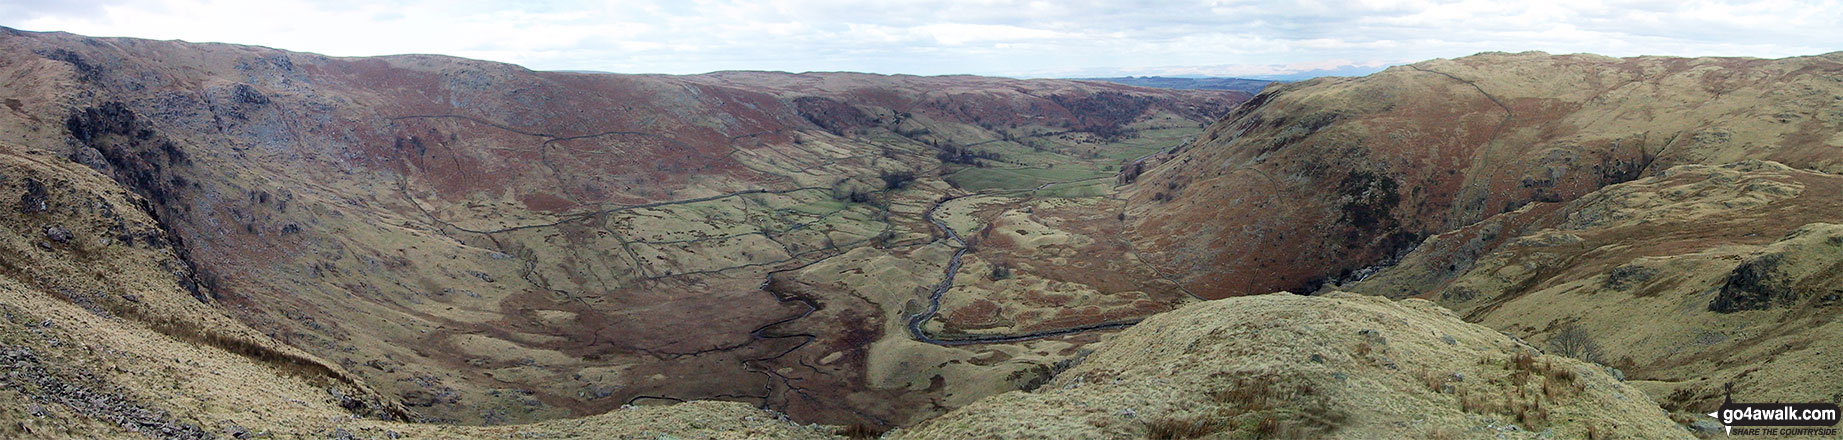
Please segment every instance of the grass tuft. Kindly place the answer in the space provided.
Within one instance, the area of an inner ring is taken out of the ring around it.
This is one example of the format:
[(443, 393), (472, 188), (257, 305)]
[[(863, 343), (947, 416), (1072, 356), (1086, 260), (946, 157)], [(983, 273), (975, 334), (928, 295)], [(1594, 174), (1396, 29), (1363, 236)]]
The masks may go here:
[(1146, 421), (1148, 439), (1161, 440), (1171, 440), (1197, 438), (1212, 434), (1222, 429), (1222, 424), (1214, 419), (1206, 418), (1179, 419), (1174, 418), (1160, 418)]
[(855, 423), (838, 428), (834, 434), (852, 439), (870, 439), (880, 437), (885, 431), (871, 425), (861, 423)]

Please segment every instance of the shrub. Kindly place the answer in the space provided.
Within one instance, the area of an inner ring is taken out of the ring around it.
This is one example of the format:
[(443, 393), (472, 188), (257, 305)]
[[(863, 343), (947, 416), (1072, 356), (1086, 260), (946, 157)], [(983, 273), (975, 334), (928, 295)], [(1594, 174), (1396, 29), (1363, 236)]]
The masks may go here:
[(990, 278), (995, 281), (999, 280), (1003, 280), (1011, 277), (1011, 270), (1007, 267), (1003, 265), (994, 265), (991, 274)]
[(881, 429), (864, 423), (853, 423), (853, 424), (838, 428), (834, 434), (852, 439), (871, 439), (880, 437), (885, 432)]
[(885, 182), (885, 190), (891, 190), (899, 189), (911, 181), (915, 180), (915, 173), (908, 171), (902, 171), (898, 172), (885, 172), (879, 175), (879, 178)]

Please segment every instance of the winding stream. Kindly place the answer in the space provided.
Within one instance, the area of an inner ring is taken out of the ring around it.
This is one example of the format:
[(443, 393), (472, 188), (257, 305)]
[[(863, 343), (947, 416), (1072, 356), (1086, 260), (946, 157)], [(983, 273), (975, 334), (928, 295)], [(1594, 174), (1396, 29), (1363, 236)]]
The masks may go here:
[[(923, 213), (923, 217), (946, 234), (958, 246), (946, 267), (943, 281), (936, 285), (931, 293), (928, 306), (921, 313), (911, 316), (907, 324), (911, 336), (918, 341), (938, 345), (949, 346), (1013, 342), (1038, 339), (1084, 332), (1128, 327), (1137, 324), (1140, 319), (1118, 322), (1092, 324), (1070, 328), (1006, 335), (964, 335), (941, 338), (930, 334), (922, 327), (939, 313), (941, 299), (951, 288), (962, 265), (962, 258), (968, 250), (966, 243), (954, 230), (935, 218), (933, 213), (945, 203), (971, 195), (964, 195), (944, 199), (936, 203)], [(1040, 190), (1055, 183), (1047, 183), (1035, 188)]]

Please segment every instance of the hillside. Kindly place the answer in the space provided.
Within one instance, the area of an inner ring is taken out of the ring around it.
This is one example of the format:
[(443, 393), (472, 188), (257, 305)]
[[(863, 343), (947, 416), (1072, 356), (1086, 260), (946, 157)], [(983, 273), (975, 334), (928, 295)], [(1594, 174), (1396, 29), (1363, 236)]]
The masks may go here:
[(1834, 173), (1843, 170), (1842, 138), (1836, 136), (1843, 121), (1843, 85), (1834, 80), (1843, 70), (1843, 54), (1770, 60), (1730, 58), (1607, 58), (1594, 55), (1492, 54), (1398, 66), (1363, 78), (1322, 78), (1269, 89), (1216, 124), (1199, 141), (1147, 168), (1128, 194), (1132, 239), (1148, 259), (1198, 294), (1210, 298), (1284, 290), (1308, 290), (1388, 262), (1433, 235), (1452, 231), (1535, 202), (1567, 202), (1611, 184), (1656, 175), (1675, 165), (1729, 163), (1746, 159), (1773, 160), (1795, 168)]
[(1843, 276), (1843, 53), (1773, 60), (1491, 53), (1398, 66), (1363, 78), (1323, 78), (1243, 92), (1157, 89), (1086, 81), (734, 71), (682, 76), (532, 71), (513, 65), (429, 55), (341, 58), (258, 47), (0, 31), (0, 344), (0, 436), (43, 438), (834, 438), (890, 431), (889, 438), (1372, 437), (1658, 438), (1703, 431), (1726, 383), (1745, 401), (1835, 401), (1843, 392), (1835, 317)]
[(1843, 54), (1767, 60), (1716, 58), (1625, 58), (1527, 53), (1491, 54), (1410, 64), (1364, 78), (1314, 80), (1270, 89), (1213, 126), (1199, 142), (1157, 158), (1128, 190), (1130, 234), (1141, 255), (1201, 297), (1227, 297), (1283, 289), (1334, 290), (1433, 300), (1478, 323), (1565, 353), (1618, 368), (1687, 424), (1720, 405), (1724, 384), (1733, 383), (1736, 400), (1831, 401), (1843, 393), (1843, 381), (1823, 367), (1841, 361), (1832, 338), (1838, 282), (1835, 225), (1842, 221), (1837, 173), (1843, 170)]
[(8, 202), (0, 219), (0, 248), (0, 359), (7, 369), (0, 399), (6, 401), (1, 432), (9, 436), (78, 437), (126, 429), (182, 438), (209, 436), (218, 422), (255, 427), (286, 426), (312, 431), (315, 418), (361, 416), (400, 420), (408, 414), (394, 398), (382, 396), (344, 368), (253, 331), (203, 300), (193, 269), (176, 254), (173, 239), (148, 215), (146, 201), (92, 170), (44, 151), (0, 143), (0, 185)]

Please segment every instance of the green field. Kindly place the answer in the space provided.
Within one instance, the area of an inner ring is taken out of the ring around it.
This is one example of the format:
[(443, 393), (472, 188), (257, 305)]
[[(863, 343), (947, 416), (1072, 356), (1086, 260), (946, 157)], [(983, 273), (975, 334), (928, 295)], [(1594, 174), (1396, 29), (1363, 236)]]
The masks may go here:
[(1111, 189), (1111, 183), (1092, 183), (1087, 181), (1115, 175), (1120, 167), (1138, 158), (1181, 144), (1198, 131), (1194, 128), (1163, 119), (1134, 124), (1141, 129), (1134, 137), (1110, 142), (1093, 142), (1084, 134), (1060, 134), (1017, 137), (1015, 141), (993, 141), (969, 146), (971, 150), (999, 154), (1000, 160), (985, 161), (987, 166), (952, 165), (945, 179), (957, 187), (974, 192), (1036, 190), (1042, 185), (1081, 181), (1082, 185), (1056, 185), (1039, 191), (1039, 195), (1055, 197), (1078, 197), (1103, 195)]
[(1092, 180), (1053, 184), (1032, 193), (1032, 197), (1050, 197), (1065, 198), (1098, 197), (1105, 196), (1114, 189), (1115, 179), (1109, 177)]

